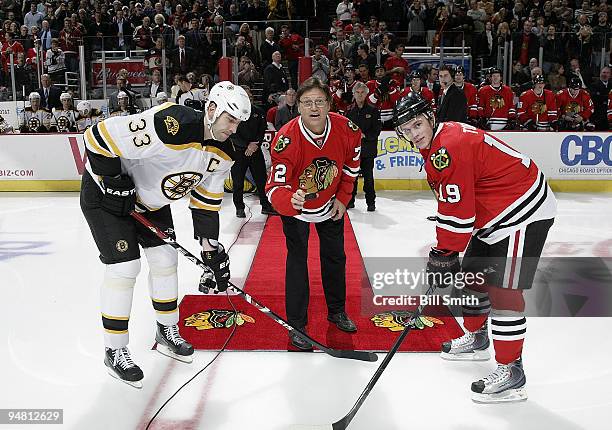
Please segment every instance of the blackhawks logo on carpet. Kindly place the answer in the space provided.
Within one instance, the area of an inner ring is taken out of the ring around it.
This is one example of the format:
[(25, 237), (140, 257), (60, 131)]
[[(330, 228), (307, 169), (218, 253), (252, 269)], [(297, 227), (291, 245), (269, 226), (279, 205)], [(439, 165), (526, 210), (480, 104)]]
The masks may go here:
[(444, 325), (444, 322), (436, 318), (428, 316), (420, 316), (415, 320), (412, 319), (412, 312), (404, 311), (390, 311), (388, 312), (380, 313), (373, 316), (371, 319), (376, 327), (385, 328), (391, 331), (401, 331), (409, 325), (414, 328), (423, 330), (426, 327), (433, 327), (436, 325)]
[(211, 309), (193, 314), (185, 319), (185, 327), (193, 327), (199, 330), (203, 330), (229, 328), (234, 325), (241, 326), (245, 324), (245, 322), (251, 323), (255, 323), (255, 319), (250, 316), (241, 312), (235, 312), (231, 310), (219, 309)]

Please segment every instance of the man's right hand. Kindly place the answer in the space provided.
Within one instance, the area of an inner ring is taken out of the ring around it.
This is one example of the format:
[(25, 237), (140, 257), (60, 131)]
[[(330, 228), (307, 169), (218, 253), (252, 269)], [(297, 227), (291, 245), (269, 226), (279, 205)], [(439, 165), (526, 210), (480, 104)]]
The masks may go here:
[(291, 200), (292, 207), (296, 210), (301, 211), (305, 202), (305, 197), (306, 193), (301, 189), (299, 189), (292, 195)]
[(127, 175), (121, 175), (117, 177), (105, 176), (102, 180), (102, 184), (104, 193), (100, 204), (103, 209), (110, 213), (120, 217), (127, 216), (134, 210), (136, 201), (136, 191), (134, 181)]

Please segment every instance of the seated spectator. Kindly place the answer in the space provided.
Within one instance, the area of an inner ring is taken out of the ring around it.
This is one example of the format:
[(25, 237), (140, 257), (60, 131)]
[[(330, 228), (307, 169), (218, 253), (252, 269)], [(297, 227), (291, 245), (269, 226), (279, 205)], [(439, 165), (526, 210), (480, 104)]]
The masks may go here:
[(238, 74), (238, 84), (247, 86), (252, 87), (254, 83), (260, 79), (260, 75), (255, 66), (249, 57), (243, 56), (240, 61), (240, 70)]
[(298, 116), (299, 114), (298, 108), (296, 102), (296, 91), (290, 87), (285, 94), (285, 102), (283, 107), (279, 108), (276, 114), (275, 121), (275, 129), (278, 130), (292, 119)]
[(143, 96), (151, 100), (155, 98), (159, 93), (163, 91), (162, 75), (160, 69), (153, 69), (151, 76), (151, 80), (145, 87), (144, 91)]
[(62, 91), (52, 83), (52, 80), (49, 74), (42, 74), (41, 77), (41, 88), (36, 90), (40, 97), (40, 106), (50, 112), (54, 108), (60, 108), (62, 105), (60, 99), (61, 93)]
[[(567, 87), (567, 81), (564, 75), (564, 67), (562, 64), (554, 63), (552, 66), (551, 70), (547, 77), (547, 82), (551, 90), (556, 93), (558, 91), (563, 89)], [(577, 77), (576, 75), (576, 79), (581, 80)]]

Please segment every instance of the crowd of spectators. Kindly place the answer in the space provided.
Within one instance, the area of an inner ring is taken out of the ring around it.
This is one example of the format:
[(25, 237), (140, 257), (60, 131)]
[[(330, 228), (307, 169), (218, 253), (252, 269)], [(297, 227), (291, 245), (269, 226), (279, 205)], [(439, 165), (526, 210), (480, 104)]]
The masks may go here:
[[(571, 77), (578, 76), (583, 89), (590, 92), (597, 111), (605, 110), (612, 83), (607, 77), (612, 33), (609, 22), (611, 9), (607, 1), (539, 0), (496, 1), (376, 0), (167, 0), (163, 2), (127, 0), (2, 0), (0, 4), (1, 40), (0, 97), (10, 89), (13, 70), (18, 91), (24, 99), (39, 87), (37, 75), (45, 72), (55, 84), (65, 89), (65, 71), (78, 72), (80, 60), (85, 60), (88, 72), (96, 50), (119, 51), (126, 58), (133, 58), (135, 49), (141, 52), (149, 82), (143, 87), (130, 87), (129, 74), (114, 88), (115, 96), (124, 88), (130, 105), (136, 105), (142, 97), (155, 101), (160, 92), (171, 101), (179, 101), (189, 91), (196, 101), (206, 97), (207, 89), (219, 78), (218, 61), (222, 54), (222, 39), (226, 41), (228, 55), (235, 57), (238, 63), (238, 84), (262, 87), (260, 100), (267, 108), (285, 102), (287, 90), (297, 88), (298, 60), (308, 45), (313, 59), (312, 73), (333, 87), (336, 110), (344, 111), (353, 101), (352, 88), (356, 81), (367, 83), (370, 92), (368, 100), (380, 109), (383, 123), (398, 96), (406, 93), (413, 80), (410, 62), (403, 57), (406, 48), (414, 46), (467, 46), (472, 56), (472, 76), (464, 77), (478, 86), (485, 77), (474, 73), (477, 68), (485, 70), (498, 64), (498, 47), (513, 45), (510, 77), (514, 94), (513, 105), (518, 108), (521, 94), (531, 89), (534, 77), (544, 76), (546, 88), (556, 92), (566, 88)], [(421, 85), (433, 91), (433, 104), (441, 102), (437, 67), (420, 68)], [(166, 53), (166, 93), (161, 73), (163, 49)], [(306, 34), (300, 19), (308, 19), (310, 32)], [(85, 59), (79, 59), (79, 47), (85, 45)], [(541, 47), (544, 52), (539, 65)]]

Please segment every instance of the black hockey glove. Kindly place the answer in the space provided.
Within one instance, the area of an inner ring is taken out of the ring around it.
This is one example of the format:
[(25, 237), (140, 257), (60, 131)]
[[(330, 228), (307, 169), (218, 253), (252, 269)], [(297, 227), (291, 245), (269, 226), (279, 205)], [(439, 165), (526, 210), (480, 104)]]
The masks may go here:
[(136, 191), (134, 182), (128, 175), (121, 175), (118, 177), (103, 176), (102, 185), (104, 190), (104, 194), (101, 201), (101, 207), (108, 212), (120, 217), (128, 216), (135, 209), (136, 195)]
[(209, 276), (207, 271), (201, 277), (199, 286), (199, 290), (203, 292), (209, 292), (206, 290), (213, 289), (216, 294), (226, 291), (228, 287), (230, 278), (230, 269), (229, 258), (223, 246), (220, 243), (217, 250), (213, 251), (202, 251), (201, 254), (204, 264), (211, 268), (215, 276), (215, 281)]
[(459, 272), (461, 269), (460, 263), (458, 257), (459, 256), (458, 252), (454, 251), (441, 250), (436, 248), (432, 248), (429, 254), (429, 259), (427, 265), (427, 278), (429, 283), (436, 283), (439, 288), (445, 288), (450, 286), (454, 277), (453, 275)]

